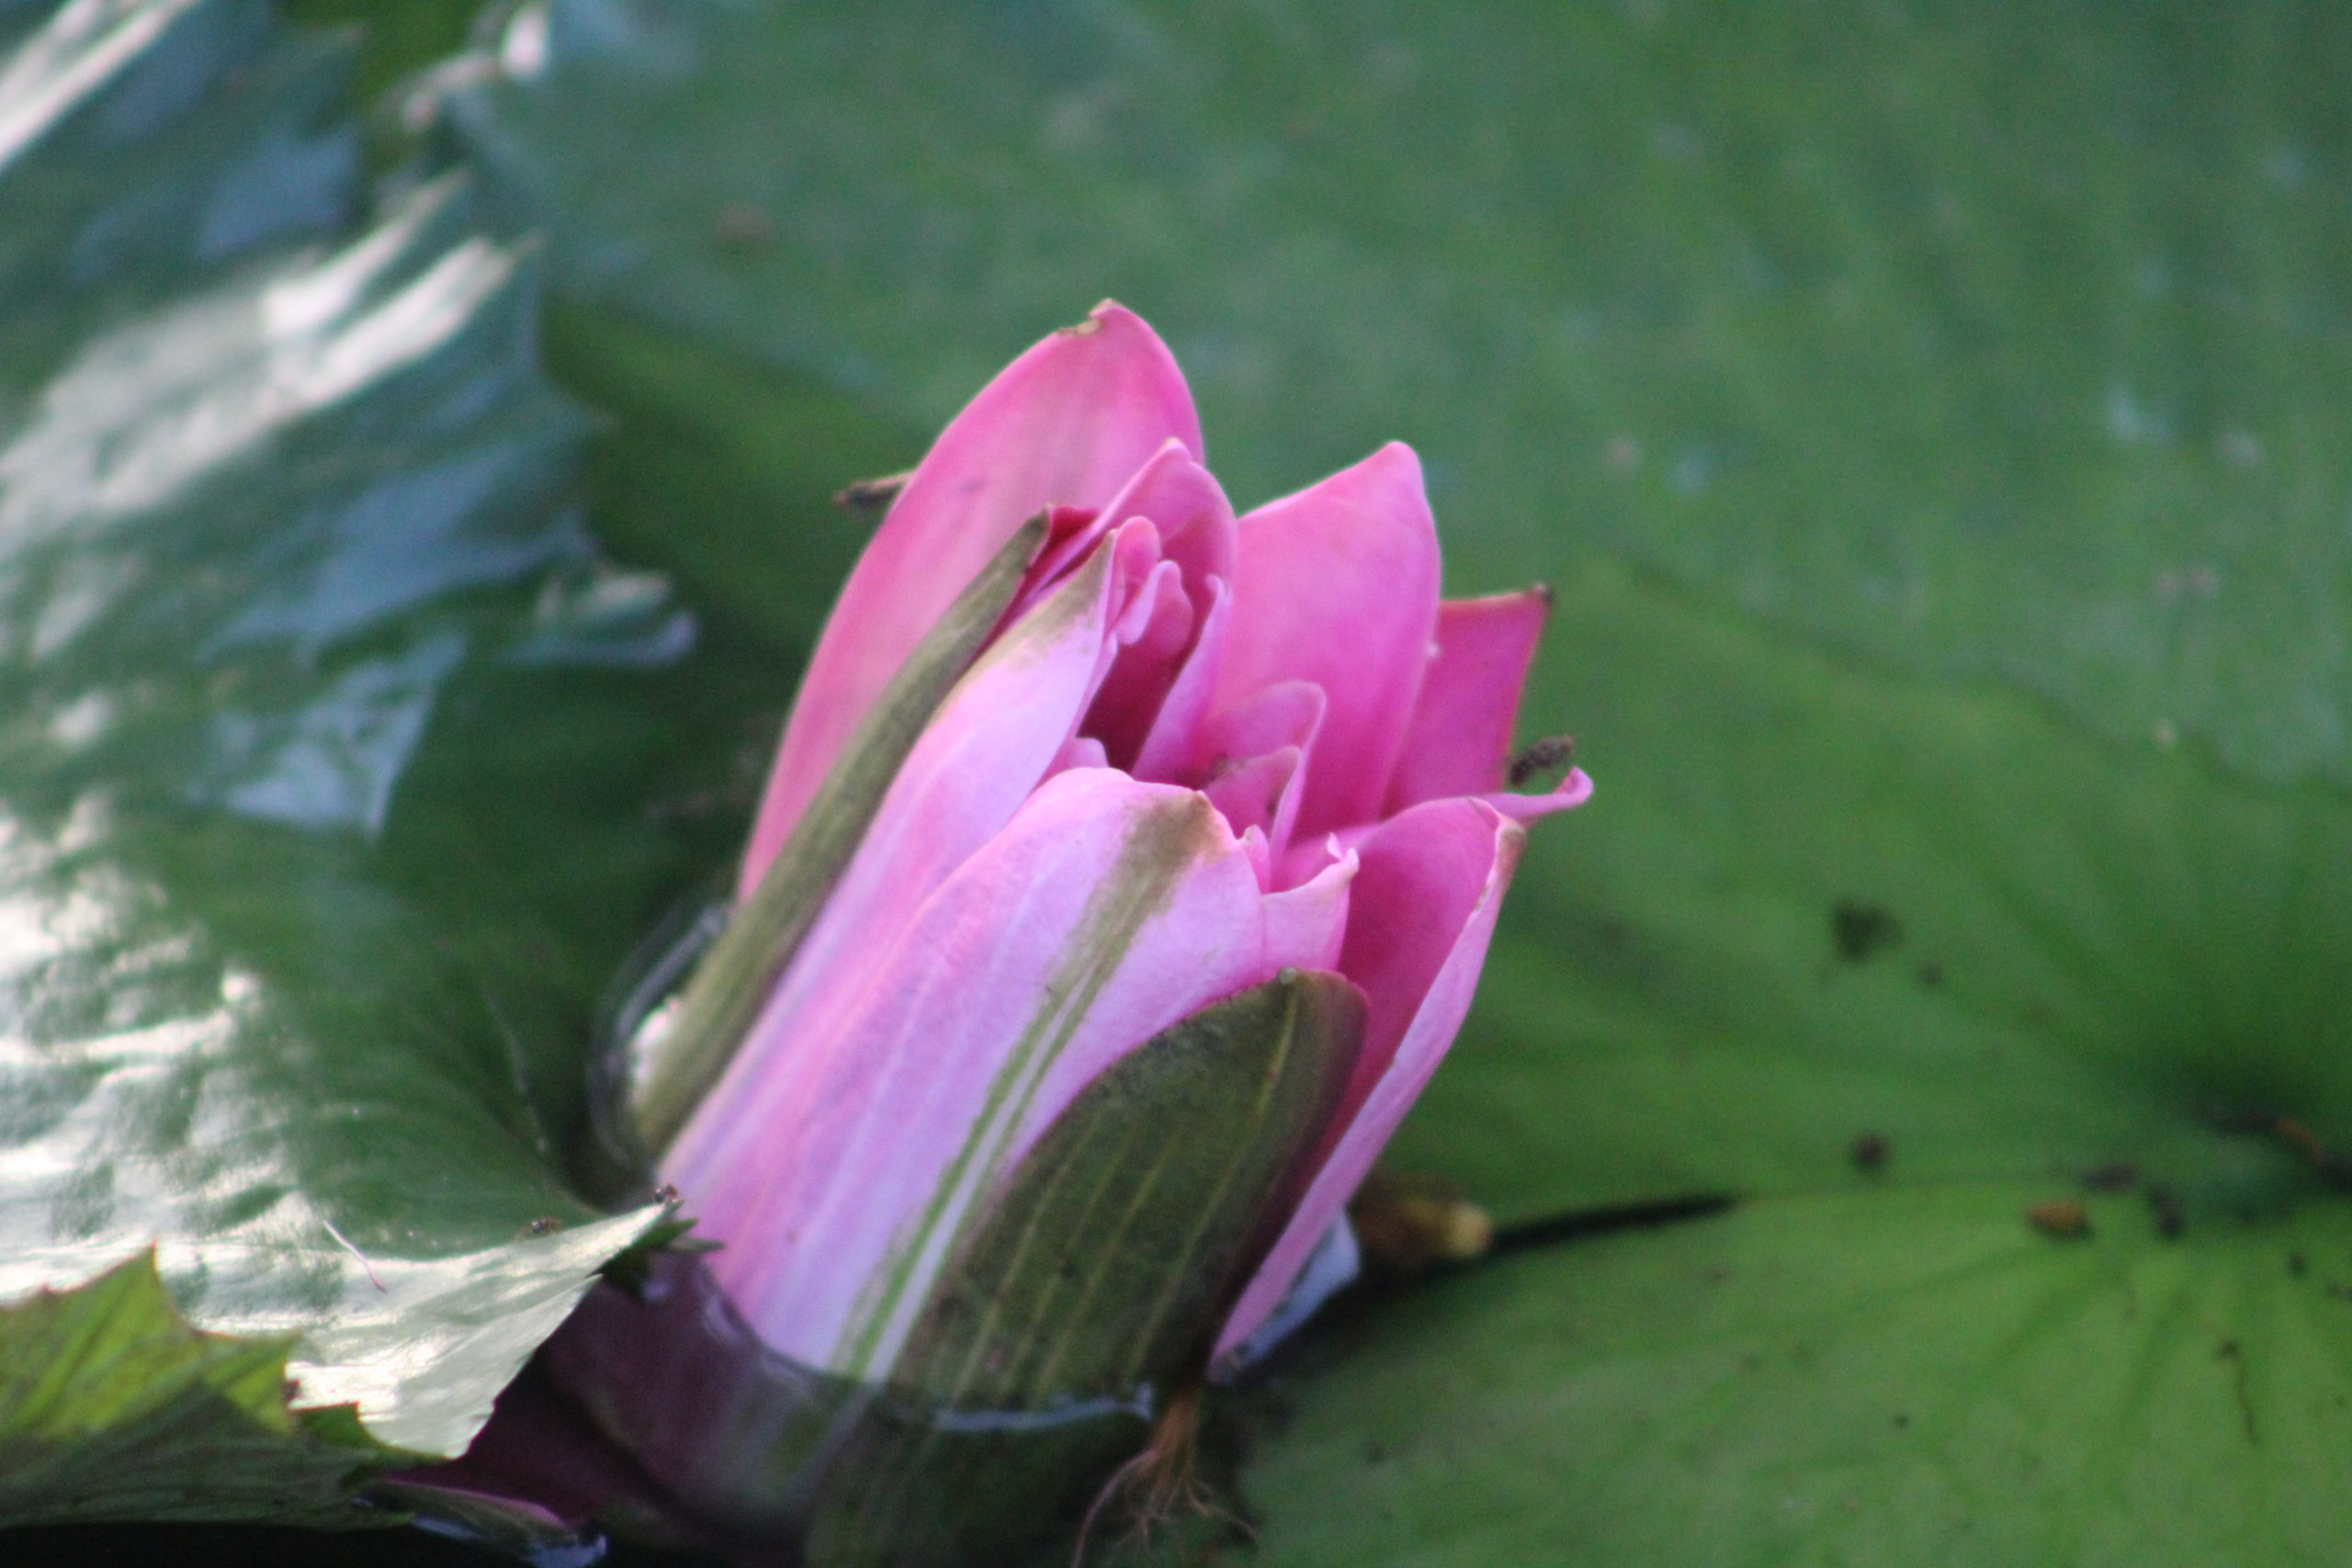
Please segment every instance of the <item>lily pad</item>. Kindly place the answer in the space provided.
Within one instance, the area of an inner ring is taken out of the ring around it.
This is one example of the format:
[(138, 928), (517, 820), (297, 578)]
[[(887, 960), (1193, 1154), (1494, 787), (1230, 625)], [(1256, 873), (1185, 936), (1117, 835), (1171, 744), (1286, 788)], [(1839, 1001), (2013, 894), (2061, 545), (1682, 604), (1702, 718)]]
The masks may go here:
[[(1523, 927), (1490, 961), (1486, 1028), (1458, 1048), (1394, 1154), (1452, 1173), (1501, 1211), (1505, 1257), (1363, 1313), (1279, 1373), (1252, 1404), (1243, 1483), (1266, 1563), (1590, 1560), (1628, 1563), (2325, 1562), (2352, 1528), (2352, 1494), (2338, 1459), (2352, 1433), (2352, 1219), (2341, 1157), (2352, 1128), (2352, 1059), (2342, 1001), (2352, 962), (2352, 806), (2330, 787), (2256, 785), (2216, 771), (2208, 756), (2103, 743), (2016, 694), (1929, 686), (1804, 649), (1605, 563), (1566, 578), (1558, 605), (1597, 773), (1619, 789), (1522, 867)], [(1682, 1193), (1739, 1194), (1730, 1213), (1588, 1240), (1596, 1208)]]
[(1793, 10), (1690, 0), (1560, 8), (1495, 0), (1419, 14), (1326, 1), (1268, 10), (1182, 5), (694, 5), (673, 0), (534, 0), (482, 56), (498, 85), (454, 100), (468, 145), (544, 220), (563, 291), (797, 369), (933, 429), (1020, 346), (1109, 293), (1166, 330), (1199, 390), (1216, 468), (1238, 498), (1275, 494), (1402, 436), (1428, 459), (1461, 581), (1498, 587), (1555, 571), (1566, 540), (1600, 540), (1773, 620), (1927, 671), (2014, 681), (2109, 736), (2202, 735), (2233, 768), (2350, 780), (2352, 414), (2336, 393), (2352, 369), (2352, 146), (2336, 83), (2352, 51), (2352, 17), (2316, 0), (2252, 8), (1818, 4)]
[[(130, 1337), (121, 1357), (47, 1392), (62, 1403), (9, 1434), (0, 1523), (110, 1517), (374, 1518), (335, 1503), (371, 1467), (462, 1450), (501, 1390), (606, 1263), (661, 1214), (602, 1215), (574, 1197), (564, 1169), (597, 992), (632, 942), (734, 831), (707, 810), (648, 811), (729, 776), (745, 686), (723, 652), (688, 660), (695, 627), (662, 579), (602, 558), (576, 515), (582, 417), (537, 371), (533, 249), (484, 225), (462, 171), (410, 170), (368, 192), (346, 108), (349, 42), (285, 29), (259, 0), (153, 0), (141, 5), (10, 6), (0, 18), (0, 1290), (13, 1344), (61, 1314)], [(237, 1419), (249, 1457), (168, 1506), (129, 1484), (119, 1454), (186, 1476)], [(172, 1341), (157, 1302), (124, 1304), (125, 1269), (148, 1257), (182, 1337)]]
[(2247, 1114), (2297, 1117), (2326, 1139), (2352, 1144), (2352, 1029), (2343, 1002), (2352, 966), (2352, 801), (2330, 786), (2254, 784), (2218, 769), (2206, 750), (2107, 743), (2017, 693), (1926, 684), (1815, 650), (1621, 566), (1586, 558), (1556, 581), (1550, 697), (1577, 718), (1580, 757), (1602, 784), (1591, 808), (1534, 834), (1484, 980), (1480, 1014), (1395, 1145), (1399, 1164), (1450, 1173), (1507, 1221), (1689, 1194), (1813, 1191), (1884, 1182), (2028, 1176), (2130, 1162), (2157, 1179), (2188, 1180), (2243, 1141), (2219, 1130)]
[(2139, 1193), (2090, 1197), (2086, 1235), (2052, 1236), (2025, 1216), (2065, 1184), (2015, 1180), (1763, 1201), (1714, 1219), (1512, 1256), (1364, 1312), (1252, 1398), (1247, 1494), (1259, 1530), (1255, 1562), (1285, 1568), (1408, 1562), (1432, 1568), (1550, 1561), (1647, 1565), (2068, 1562), (2100, 1568), (2324, 1563), (2339, 1558), (2352, 1506), (2343, 1443), (2352, 1396), (2352, 1216), (2341, 1196), (2301, 1192), (2253, 1213), (2196, 1209), (2169, 1240)]
[(296, 1416), (286, 1404), (288, 1341), (201, 1335), (188, 1328), (166, 1297), (151, 1258), (141, 1258), (71, 1293), (42, 1293), (0, 1312), (0, 1517), (60, 1524), (85, 1517), (209, 1520), (261, 1513), (299, 1519), (303, 1497), (321, 1524), (354, 1523), (348, 1494), (382, 1452), (352, 1425), (347, 1406)]

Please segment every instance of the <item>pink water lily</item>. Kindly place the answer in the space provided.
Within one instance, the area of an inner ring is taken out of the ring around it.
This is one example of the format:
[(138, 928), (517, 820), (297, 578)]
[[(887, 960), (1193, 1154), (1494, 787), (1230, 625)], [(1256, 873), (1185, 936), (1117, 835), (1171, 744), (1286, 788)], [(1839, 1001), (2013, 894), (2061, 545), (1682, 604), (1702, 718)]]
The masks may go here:
[(723, 1247), (709, 1263), (724, 1290), (770, 1347), (810, 1365), (863, 1379), (885, 1375), (961, 1228), (1074, 1099), (1112, 1065), (1192, 1013), (1291, 969), (1335, 971), (1363, 991), (1368, 1022), (1346, 1089), (1261, 1264), (1239, 1288), (1216, 1348), (1236, 1348), (1272, 1315), (1444, 1054), (1465, 1015), (1527, 821), (1584, 801), (1590, 784), (1575, 771), (1547, 795), (1505, 793), (1514, 712), (1547, 606), (1541, 591), (1441, 604), (1439, 548), (1418, 457), (1402, 444), (1238, 518), (1207, 468), (1192, 400), (1170, 353), (1137, 316), (1109, 303), (1023, 355), (953, 422), (899, 493), (842, 593), (805, 677), (745, 859), (743, 887), (755, 886), (886, 686), (933, 623), (1030, 517), (1049, 513), (1050, 534), (998, 631), (933, 716), (744, 1042), (662, 1158), (662, 1170)]

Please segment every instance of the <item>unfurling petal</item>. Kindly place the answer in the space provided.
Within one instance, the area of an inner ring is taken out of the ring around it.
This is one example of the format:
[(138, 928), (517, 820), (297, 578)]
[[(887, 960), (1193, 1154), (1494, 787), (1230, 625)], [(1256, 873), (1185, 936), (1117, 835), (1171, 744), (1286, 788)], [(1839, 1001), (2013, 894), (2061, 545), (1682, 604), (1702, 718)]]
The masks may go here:
[(1104, 771), (1067, 772), (1048, 781), (1000, 834), (945, 881), (894, 943), (852, 1005), (829, 1019), (793, 1072), (736, 1085), (727, 1115), (755, 1127), (787, 1130), (751, 1159), (675, 1160), (670, 1173), (725, 1247), (712, 1266), (770, 1346), (812, 1365), (859, 1377), (886, 1370), (972, 1203), (1008, 1172), (1057, 1113), (1111, 1063), (1201, 1007), (1261, 981), (1283, 964), (1328, 944), (1335, 885), (1317, 888), (1271, 919), (1250, 858), (1201, 795)]
[(1306, 1259), (1345, 1206), (1450, 1046), (1468, 1010), (1501, 901), (1524, 840), (1524, 830), (1479, 800), (1448, 800), (1419, 806), (1384, 825), (1362, 840), (1340, 971), (1364, 990), (1369, 1007), (1364, 1048), (1318, 1168), (1269, 1256), (1242, 1295), (1217, 1341), (1219, 1357), (1241, 1343), (1277, 1308)]
[(749, 859), (763, 862), (787, 835), (861, 716), (925, 630), (1023, 521), (1053, 504), (1099, 508), (1171, 439), (1200, 454), (1200, 433), (1188, 389), (1170, 354), (1147, 325), (1121, 307), (1105, 303), (1081, 325), (1055, 333), (1023, 355), (974, 400), (943, 433), (898, 498), (843, 588), (804, 677), (754, 829)]
[(1433, 647), (1385, 807), (1392, 815), (1422, 801), (1501, 791), (1505, 784), (1520, 694), (1550, 606), (1550, 592), (1541, 589), (1441, 604)]
[(1302, 679), (1321, 687), (1329, 703), (1326, 721), (1309, 761), (1298, 830), (1308, 834), (1375, 819), (1385, 796), (1419, 692), (1436, 622), (1440, 570), (1437, 541), (1418, 459), (1409, 447), (1393, 442), (1359, 464), (1304, 491), (1255, 510), (1240, 519), (1233, 613), (1219, 675), (1217, 709), (1227, 708), (1277, 682)]
[(1205, 609), (1198, 612), (1199, 626), (1193, 644), (1160, 704), (1129, 772), (1148, 782), (1188, 782), (1195, 773), (1195, 758), (1202, 748), (1202, 735), (1213, 700), (1232, 602), (1226, 581), (1213, 578), (1205, 583)]
[(1114, 629), (1134, 618), (1140, 590), (1151, 583), (1150, 527), (1146, 525), (1123, 532), (985, 652), (946, 697), (890, 785), (864, 839), (712, 1094), (683, 1129), (665, 1168), (673, 1174), (739, 1159), (756, 1165), (772, 1132), (733, 1108), (752, 1086), (790, 1074), (824, 1030), (823, 1017), (854, 1001), (899, 934), (940, 885), (1006, 825), (1048, 773), (1099, 758), (1101, 750), (1073, 735), (1115, 646)]

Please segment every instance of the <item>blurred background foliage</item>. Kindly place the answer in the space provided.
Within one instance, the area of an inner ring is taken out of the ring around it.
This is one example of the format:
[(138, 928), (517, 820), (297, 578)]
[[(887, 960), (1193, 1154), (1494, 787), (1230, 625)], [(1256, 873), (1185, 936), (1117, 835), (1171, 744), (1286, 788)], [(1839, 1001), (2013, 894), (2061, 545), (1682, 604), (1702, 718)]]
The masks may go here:
[[(1107, 294), (1155, 322), (1193, 376), (1217, 472), (1247, 505), (1403, 436), (1427, 459), (1455, 592), (1550, 581), (1558, 606), (1527, 707), (1528, 735), (1573, 731), (1598, 798), (1535, 836), (1470, 1030), (1396, 1146), (1397, 1165), (1454, 1181), (1505, 1225), (1493, 1261), (1363, 1292), (1230, 1406), (1218, 1450), (1263, 1563), (2333, 1563), (2352, 1525), (2352, 1241), (2335, 1153), (2352, 1135), (2352, 14), (2317, 1), (2252, 6), (1875, 3), (1076, 4), (555, 0), (492, 11), (435, 0), (288, 0), (297, 18), (362, 26), (360, 74), (387, 160), (418, 141), (473, 164), (503, 222), (544, 236), (550, 369), (602, 422), (586, 446), (586, 513), (605, 549), (677, 581), (705, 632), (681, 672), (702, 736), (734, 738), (711, 812), (746, 814), (759, 746), (860, 535), (826, 500), (844, 480), (899, 468), (998, 364)], [(1641, 1223), (1700, 1197), (1735, 1201), (1679, 1223)]]

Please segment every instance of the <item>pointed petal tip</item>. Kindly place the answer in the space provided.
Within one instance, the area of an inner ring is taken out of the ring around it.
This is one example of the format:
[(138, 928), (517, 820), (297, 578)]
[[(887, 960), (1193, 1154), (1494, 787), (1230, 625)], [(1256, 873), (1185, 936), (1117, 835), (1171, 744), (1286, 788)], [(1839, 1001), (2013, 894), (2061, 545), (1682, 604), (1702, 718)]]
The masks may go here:
[(1139, 315), (1114, 299), (1105, 299), (1093, 307), (1083, 320), (1057, 330), (1055, 336), (1081, 338), (1096, 336), (1108, 331), (1114, 333), (1137, 333), (1153, 344), (1165, 348), (1158, 334)]
[(1384, 488), (1409, 493), (1419, 500), (1426, 510), (1426, 479), (1423, 465), (1415, 448), (1402, 441), (1387, 441), (1360, 461), (1330, 477), (1334, 480), (1352, 480), (1351, 488)]

